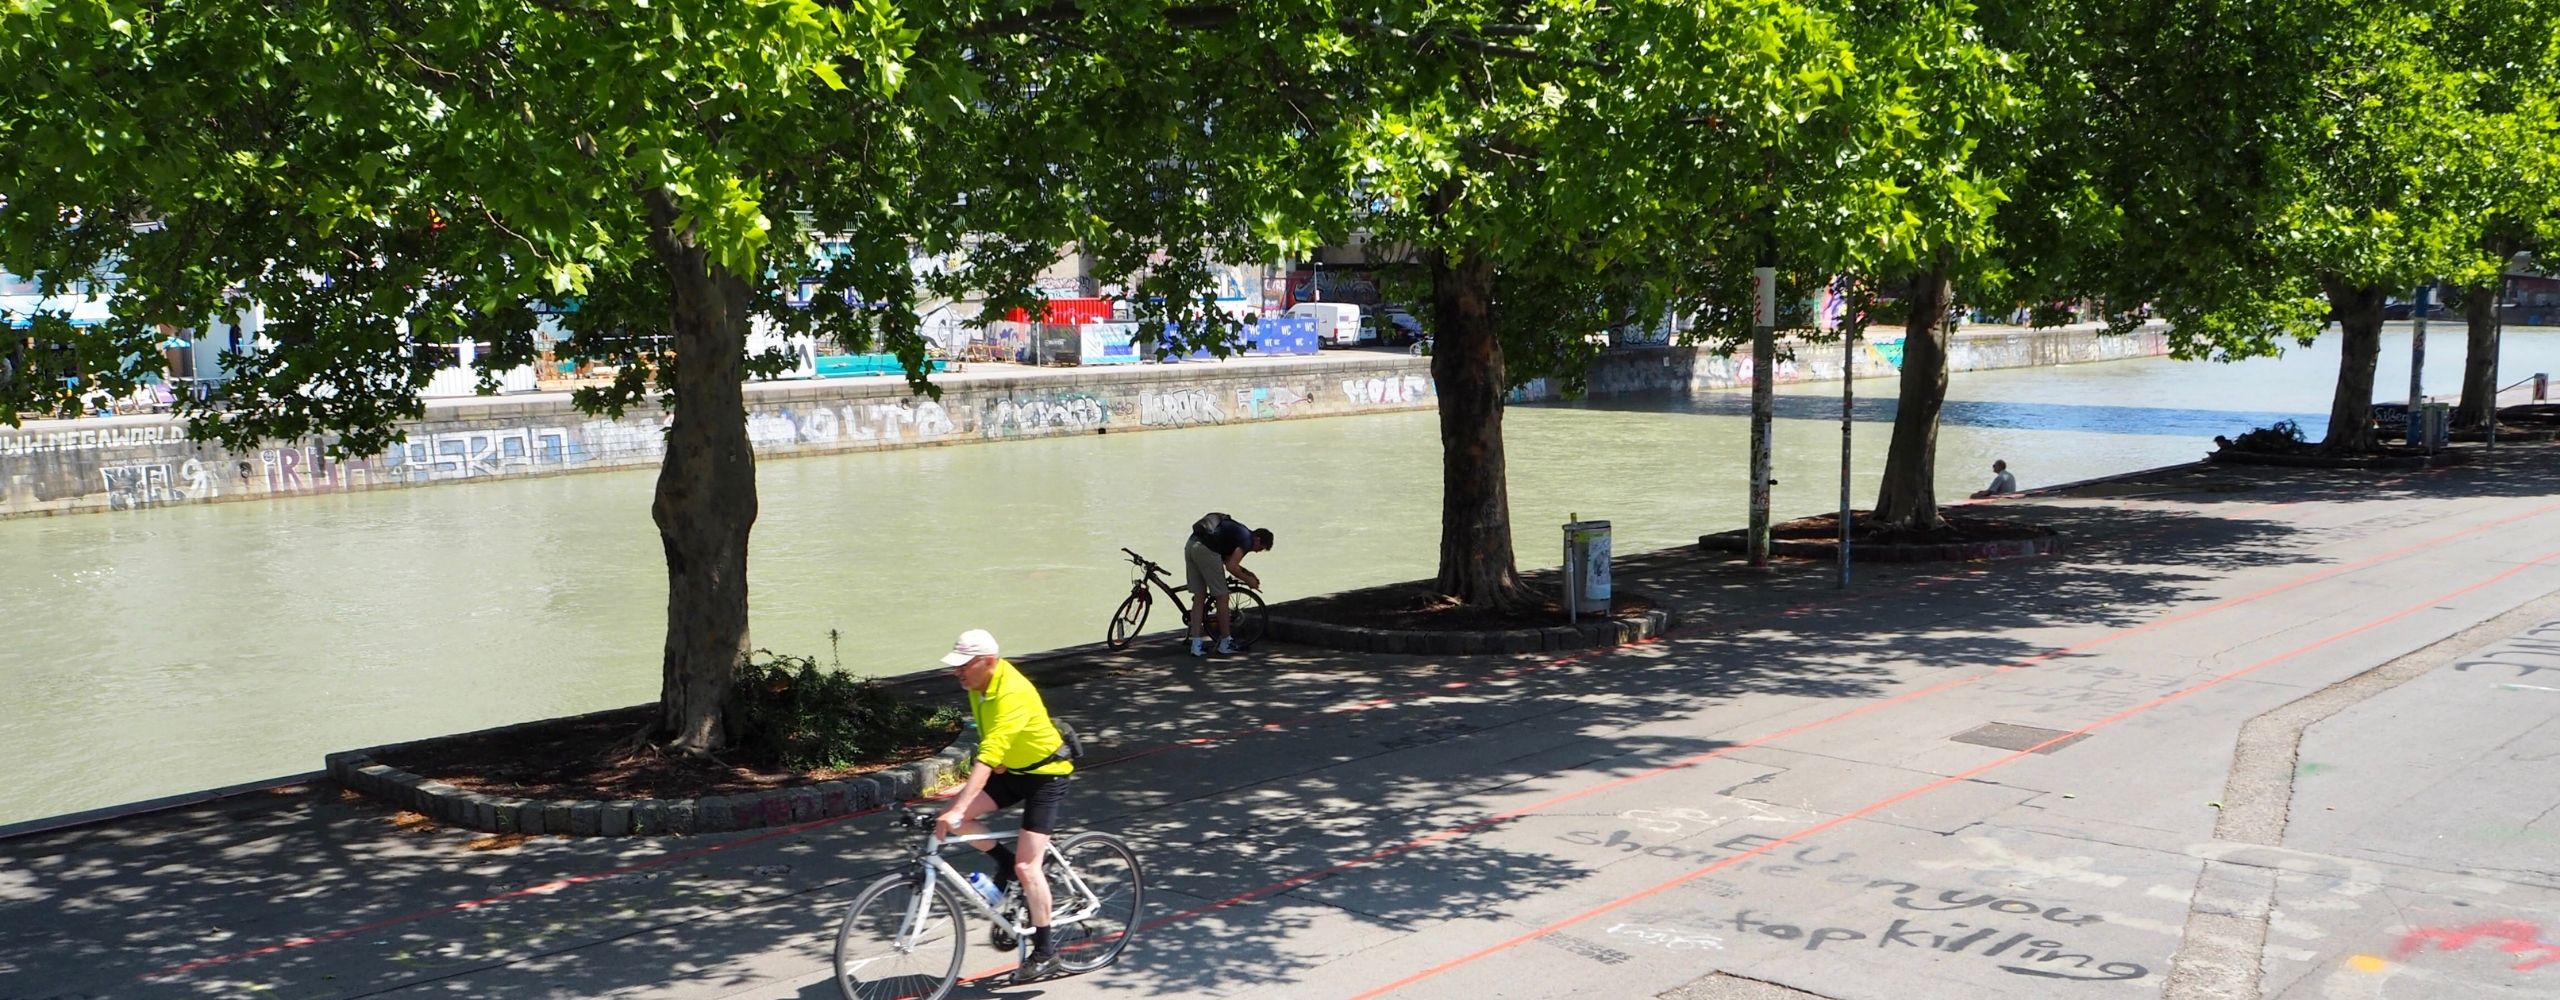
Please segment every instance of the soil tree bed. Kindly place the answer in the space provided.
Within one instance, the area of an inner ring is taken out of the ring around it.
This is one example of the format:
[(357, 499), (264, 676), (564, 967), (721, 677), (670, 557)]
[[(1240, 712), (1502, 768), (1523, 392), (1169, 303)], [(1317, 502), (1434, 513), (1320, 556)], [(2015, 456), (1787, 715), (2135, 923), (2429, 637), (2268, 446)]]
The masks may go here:
[(958, 733), (956, 725), (928, 743), (887, 748), (879, 756), (843, 767), (798, 771), (732, 754), (707, 757), (665, 754), (632, 738), (655, 720), (655, 706), (637, 706), (621, 710), (538, 722), (503, 730), (418, 741), (377, 754), (376, 761), (472, 792), (528, 798), (613, 799), (688, 798), (774, 790), (856, 776), (934, 756)]
[(1622, 589), (1615, 591), (1609, 611), (1569, 616), (1558, 595), (1533, 589), (1534, 604), (1507, 612), (1452, 602), (1425, 583), (1407, 583), (1293, 601), (1270, 608), (1270, 634), (1276, 638), (1341, 649), (1369, 652), (1460, 654), (1537, 652), (1611, 645), (1656, 637), (1671, 626), (1670, 615), (1650, 597)]
[[(2057, 532), (2042, 525), (1965, 513), (1944, 513), (1940, 527), (1923, 529), (1876, 521), (1868, 511), (1854, 511), (1851, 523), (1852, 558), (1861, 561), (1920, 561), (2019, 558), (2056, 554), (2061, 548)], [(1837, 514), (1825, 514), (1778, 523), (1771, 528), (1771, 552), (1776, 555), (1811, 558), (1837, 558), (1839, 531)], [(1700, 546), (1709, 551), (1739, 553), (1747, 551), (1747, 535), (1740, 530), (1701, 536)]]
[(2498, 410), (2502, 426), (2511, 426), (2560, 430), (2560, 404), (2548, 403), (2532, 403), (2503, 407)]
[(718, 832), (782, 825), (853, 812), (913, 796), (947, 782), (966, 764), (971, 750), (955, 725), (840, 767), (797, 770), (735, 754), (702, 758), (662, 753), (634, 737), (656, 717), (656, 705), (642, 706), (330, 755), (328, 772), (351, 789), (454, 825), (496, 833), (617, 835)]

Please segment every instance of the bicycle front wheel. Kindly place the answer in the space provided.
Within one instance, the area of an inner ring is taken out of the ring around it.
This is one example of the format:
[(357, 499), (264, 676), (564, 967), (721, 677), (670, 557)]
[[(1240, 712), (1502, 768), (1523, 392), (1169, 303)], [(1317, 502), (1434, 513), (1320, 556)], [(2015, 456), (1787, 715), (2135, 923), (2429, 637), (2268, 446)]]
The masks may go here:
[(1064, 970), (1081, 973), (1102, 969), (1116, 961), (1137, 929), (1143, 897), (1143, 876), (1137, 856), (1125, 842), (1105, 833), (1085, 832), (1069, 838), (1055, 848), (1068, 864), (1051, 877), (1054, 904), (1060, 917), (1052, 931)]
[(836, 982), (845, 1000), (941, 1000), (959, 978), (967, 939), (960, 907), (950, 884), (937, 882), (934, 893), (923, 894), (923, 880), (914, 876), (892, 875), (872, 884), (857, 897), (846, 916), (836, 942), (834, 965)]
[(1142, 628), (1151, 608), (1151, 598), (1142, 591), (1130, 595), (1119, 607), (1110, 623), (1107, 635), (1107, 647), (1114, 650), (1125, 649)]
[(1264, 598), (1252, 588), (1237, 585), (1231, 587), (1231, 634), (1237, 649), (1248, 649), (1262, 638), (1266, 625), (1266, 612)]

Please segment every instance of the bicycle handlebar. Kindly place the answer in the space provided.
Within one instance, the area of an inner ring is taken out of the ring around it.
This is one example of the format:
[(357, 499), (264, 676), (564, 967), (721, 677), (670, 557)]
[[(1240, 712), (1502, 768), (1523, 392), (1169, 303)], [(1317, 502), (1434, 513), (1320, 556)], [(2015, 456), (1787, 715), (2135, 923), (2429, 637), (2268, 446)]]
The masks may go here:
[(1162, 574), (1166, 572), (1163, 568), (1126, 547), (1120, 549), (1130, 557), (1130, 561), (1135, 565), (1141, 566), (1152, 573)]

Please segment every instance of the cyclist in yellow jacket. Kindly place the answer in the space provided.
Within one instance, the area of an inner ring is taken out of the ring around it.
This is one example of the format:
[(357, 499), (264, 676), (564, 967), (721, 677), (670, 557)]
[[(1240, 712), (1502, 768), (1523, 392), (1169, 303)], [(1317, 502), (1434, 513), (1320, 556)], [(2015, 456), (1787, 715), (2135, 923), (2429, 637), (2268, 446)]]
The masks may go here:
[(1073, 763), (1061, 757), (1064, 743), (1037, 690), (1011, 663), (1000, 658), (997, 642), (988, 631), (975, 629), (962, 633), (943, 661), (967, 690), (980, 738), (968, 781), (937, 820), (945, 836), (982, 834), (987, 831), (978, 819), (1019, 802), (1026, 803), (1016, 848), (989, 841), (975, 844), (993, 859), (1000, 888), (1018, 879), (1034, 930), (1031, 956), (1015, 978), (1032, 979), (1056, 970), (1058, 953), (1051, 937), (1052, 898), (1042, 871), (1046, 848), (1061, 816)]

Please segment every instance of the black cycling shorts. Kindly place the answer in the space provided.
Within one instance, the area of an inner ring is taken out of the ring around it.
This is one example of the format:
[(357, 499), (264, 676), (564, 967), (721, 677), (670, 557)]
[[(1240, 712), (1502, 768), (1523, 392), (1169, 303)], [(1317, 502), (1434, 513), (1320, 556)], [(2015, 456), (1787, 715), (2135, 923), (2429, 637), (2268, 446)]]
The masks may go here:
[(998, 809), (1008, 808), (1019, 802), (1026, 802), (1021, 825), (1023, 830), (1044, 834), (1053, 833), (1062, 817), (1070, 775), (1043, 775), (1006, 772), (990, 775), (984, 789)]

